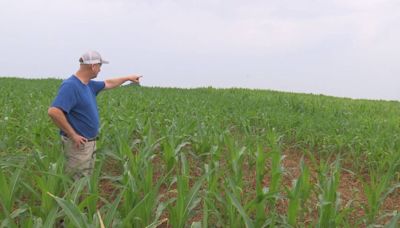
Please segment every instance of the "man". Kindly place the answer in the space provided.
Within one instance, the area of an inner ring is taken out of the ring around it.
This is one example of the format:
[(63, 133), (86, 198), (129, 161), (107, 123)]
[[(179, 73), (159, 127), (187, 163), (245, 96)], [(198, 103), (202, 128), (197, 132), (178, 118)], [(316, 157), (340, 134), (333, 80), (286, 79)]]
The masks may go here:
[(101, 81), (94, 81), (101, 69), (102, 64), (106, 64), (109, 62), (104, 60), (98, 52), (94, 51), (89, 51), (81, 56), (79, 60), (80, 64), (79, 70), (73, 75), (62, 82), (57, 95), (51, 106), (48, 110), (48, 114), (56, 125), (60, 128), (61, 138), (67, 162), (66, 167), (66, 171), (73, 176), (74, 179), (78, 179), (83, 175), (90, 175), (94, 166), (95, 158), (96, 142), (100, 125), (96, 97), (102, 89), (111, 89), (117, 87), (127, 81), (138, 83), (142, 76), (138, 74)]

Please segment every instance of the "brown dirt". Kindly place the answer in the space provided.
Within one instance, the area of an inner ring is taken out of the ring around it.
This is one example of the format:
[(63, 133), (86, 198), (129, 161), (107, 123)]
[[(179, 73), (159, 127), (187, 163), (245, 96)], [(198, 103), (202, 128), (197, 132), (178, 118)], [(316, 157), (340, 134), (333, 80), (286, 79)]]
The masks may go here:
[[(342, 207), (350, 208), (351, 209), (346, 218), (353, 225), (364, 216), (365, 212), (362, 206), (367, 203), (363, 184), (361, 180), (368, 180), (367, 172), (357, 173), (351, 170), (351, 163), (343, 163), (340, 175), (340, 182), (338, 190), (340, 194), (341, 203)], [(310, 168), (311, 183), (315, 185), (318, 181), (318, 173), (317, 169), (309, 158), (299, 151), (288, 150), (283, 152), (285, 157), (282, 161), (282, 165), (284, 169), (282, 180), (281, 193), (285, 195), (283, 186), (290, 188), (292, 187), (292, 182), (300, 176), (300, 161), (303, 157), (305, 164)], [(315, 191), (311, 193), (310, 198), (306, 204), (308, 208), (304, 218), (301, 222), (307, 225), (315, 225), (315, 222), (318, 217), (318, 197)], [(384, 202), (381, 208), (382, 212), (400, 211), (400, 189), (396, 189)], [(250, 188), (244, 189), (244, 194), (251, 194), (254, 190), (256, 185), (255, 176), (255, 168), (251, 168), (246, 160), (243, 169), (243, 178)], [(195, 180), (202, 175), (201, 170), (203, 163), (198, 159), (188, 156), (191, 177), (190, 186), (193, 186)], [(158, 153), (152, 160), (154, 171), (154, 183), (166, 174), (165, 165)], [(100, 186), (101, 196), (112, 201), (113, 199), (109, 196), (115, 196), (115, 186), (108, 180), (100, 180)], [(164, 201), (176, 196), (176, 183), (169, 186), (165, 183), (160, 186), (160, 194), (164, 195), (161, 200)], [(121, 172), (120, 167), (112, 162), (108, 162), (103, 168), (108, 174), (119, 175)], [(288, 207), (288, 201), (283, 197), (285, 199), (277, 201), (276, 208), (277, 212), (285, 215)], [(195, 210), (195, 215), (190, 219), (189, 224), (196, 221), (201, 221), (202, 217), (202, 202)], [(165, 222), (158, 227), (171, 227), (168, 221), (168, 212), (166, 209), (160, 218)], [(264, 186), (268, 186), (270, 180), (267, 174), (263, 182)], [(220, 161), (221, 168), (226, 168), (225, 160)], [(390, 217), (388, 217), (382, 224), (390, 220)], [(366, 224), (357, 225), (364, 227)], [(317, 158), (317, 164), (321, 159)]]
[[(352, 170), (351, 163), (342, 164), (342, 169), (340, 173), (340, 178), (338, 190), (340, 197), (342, 208), (346, 207), (351, 209), (347, 218), (350, 223), (354, 224), (362, 218), (365, 214), (363, 206), (367, 204), (367, 199), (364, 192), (364, 188), (362, 180), (369, 180), (368, 176), (365, 171), (359, 174)], [(292, 181), (298, 178), (300, 174), (300, 161), (303, 156), (305, 164), (310, 168), (311, 181), (312, 185), (317, 183), (318, 173), (317, 169), (310, 159), (301, 152), (295, 151), (285, 151), (284, 154), (285, 157), (281, 163), (285, 170), (282, 182), (284, 186), (291, 187), (292, 185)], [(400, 210), (400, 189), (395, 189), (397, 190), (390, 194), (381, 207), (381, 211), (387, 211), (391, 212)], [(317, 195), (311, 197), (309, 204), (311, 210), (308, 214), (305, 219), (315, 221), (318, 215), (317, 201)], [(284, 214), (287, 209), (287, 202), (284, 200), (279, 202), (277, 206), (279, 212)], [(381, 221), (383, 224), (391, 219), (388, 217), (386, 221)], [(316, 158), (317, 163), (320, 163), (320, 158)], [(265, 181), (267, 184), (268, 180), (268, 176)]]

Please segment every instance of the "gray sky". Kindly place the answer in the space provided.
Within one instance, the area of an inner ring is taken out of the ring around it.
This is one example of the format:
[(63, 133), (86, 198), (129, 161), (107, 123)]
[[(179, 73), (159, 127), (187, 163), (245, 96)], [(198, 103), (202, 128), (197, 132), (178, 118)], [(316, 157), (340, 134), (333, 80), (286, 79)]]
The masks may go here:
[(216, 87), (235, 87), (258, 88), (358, 98), (400, 100), (400, 0), (256, 0), (252, 1), (238, 0), (148, 0), (144, 1), (124, 0), (0, 0), (0, 76), (67, 78), (77, 70), (79, 56), (87, 50), (98, 50), (111, 64), (103, 66), (99, 80), (138, 72), (144, 75), (142, 84), (146, 86), (195, 87), (211, 86)]

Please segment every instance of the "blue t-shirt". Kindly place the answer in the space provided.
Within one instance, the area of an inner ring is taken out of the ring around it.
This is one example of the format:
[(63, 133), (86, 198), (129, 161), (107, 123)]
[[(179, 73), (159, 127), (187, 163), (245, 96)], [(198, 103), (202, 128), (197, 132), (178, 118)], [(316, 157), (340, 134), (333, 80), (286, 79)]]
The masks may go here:
[[(77, 133), (87, 138), (93, 138), (97, 136), (99, 129), (99, 116), (97, 106), (96, 97), (101, 90), (104, 89), (105, 85), (104, 81), (96, 81), (90, 80), (88, 84), (86, 85), (79, 80), (74, 74), (71, 77), (63, 81), (60, 87), (57, 95), (51, 106), (56, 107), (62, 110), (66, 116), (67, 120)], [(62, 136), (67, 134), (65, 132), (61, 131)]]

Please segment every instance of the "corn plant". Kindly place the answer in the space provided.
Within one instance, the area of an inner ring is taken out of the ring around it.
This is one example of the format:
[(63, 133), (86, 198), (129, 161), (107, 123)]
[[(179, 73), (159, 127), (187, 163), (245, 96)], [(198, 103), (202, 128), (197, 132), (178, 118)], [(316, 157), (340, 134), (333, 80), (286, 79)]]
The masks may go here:
[(280, 197), (280, 189), (282, 177), (283, 169), (281, 165), (281, 162), (283, 158), (281, 154), (280, 142), (278, 141), (281, 140), (277, 136), (275, 132), (271, 131), (267, 136), (267, 140), (271, 149), (267, 156), (271, 159), (270, 176), (270, 183), (266, 190), (267, 190), (268, 206), (273, 214), (275, 210), (276, 202)]
[(211, 221), (214, 224), (222, 223), (223, 219), (222, 218), (223, 214), (218, 210), (218, 206), (224, 202), (222, 197), (220, 193), (220, 181), (223, 177), (222, 173), (217, 171), (220, 169), (220, 165), (219, 160), (221, 151), (218, 146), (213, 146), (209, 154), (210, 158), (208, 163), (204, 165), (203, 173), (207, 174), (205, 180), (207, 184), (206, 190), (203, 199), (204, 200), (203, 207), (203, 219), (202, 221), (203, 227), (207, 227)]
[(181, 173), (177, 175), (177, 187), (176, 192), (177, 196), (173, 198), (168, 206), (169, 215), (169, 222), (172, 227), (178, 227), (176, 228), (184, 227), (193, 211), (199, 204), (201, 199), (199, 196), (199, 191), (201, 186), (203, 182), (206, 177), (206, 174), (202, 176), (196, 181), (191, 188), (189, 183), (190, 177), (189, 169), (185, 154), (183, 152), (180, 156), (181, 164)]
[(369, 183), (364, 182), (364, 187), (367, 198), (367, 202), (364, 206), (366, 214), (367, 224), (372, 225), (377, 219), (378, 213), (379, 215), (379, 210), (382, 205), (384, 201), (388, 196), (390, 194), (398, 188), (400, 188), (400, 183), (394, 184), (392, 183), (395, 178), (396, 171), (400, 165), (400, 155), (394, 155), (389, 161), (389, 159), (385, 162), (380, 163), (382, 166), (378, 171), (379, 174), (371, 173)]
[(339, 225), (339, 221), (338, 220), (340, 213), (339, 211), (340, 197), (338, 190), (340, 173), (340, 164), (338, 160), (333, 164), (335, 165), (331, 173), (330, 170), (330, 166), (326, 163), (322, 163), (320, 167), (318, 189), (319, 187), (320, 192), (318, 196), (319, 200), (318, 208), (319, 210), (319, 215), (316, 227), (335, 227)]
[(254, 202), (256, 210), (256, 227), (260, 227), (265, 220), (267, 220), (267, 216), (265, 212), (265, 205), (267, 197), (266, 198), (267, 189), (264, 187), (263, 182), (264, 178), (267, 173), (266, 167), (267, 155), (265, 151), (263, 146), (260, 146), (263, 144), (258, 144), (257, 146), (256, 161), (256, 198)]
[[(228, 202), (237, 210), (238, 215), (235, 219), (232, 215), (230, 222), (231, 222), (230, 226), (233, 227), (242, 227), (244, 222), (244, 224), (245, 228), (250, 228), (254, 227), (254, 223), (246, 212), (240, 201), (235, 193), (228, 189), (225, 190), (229, 200)], [(235, 189), (235, 187), (232, 180), (228, 179), (228, 187), (231, 189)], [(230, 214), (235, 215), (235, 213), (231, 212), (232, 213)], [(242, 222), (238, 219), (241, 218)]]
[[(288, 199), (289, 197), (289, 202), (287, 216), (288, 222), (291, 226), (295, 227), (298, 221), (299, 217), (299, 213), (303, 212), (302, 208), (305, 208), (305, 203), (308, 199), (310, 195), (311, 189), (310, 176), (310, 172), (308, 168), (305, 164), (303, 158), (300, 163), (301, 171), (300, 175), (298, 179), (294, 180), (292, 189), (287, 189)], [(300, 215), (300, 220), (302, 217)]]
[(15, 210), (14, 212), (15, 197), (18, 191), (21, 174), (21, 169), (17, 167), (10, 177), (7, 176), (5, 171), (1, 169), (0, 176), (0, 203), (2, 207), (2, 213), (0, 213), (0, 217), (2, 221), (2, 226), (16, 227), (16, 225), (13, 221), (16, 216)]
[[(399, 176), (398, 153), (400, 149), (399, 103), (395, 101), (354, 100), (324, 96), (261, 90), (200, 88), (192, 89), (138, 87), (131, 86), (103, 92), (97, 97), (101, 123), (96, 168), (90, 178), (74, 181), (64, 174), (64, 159), (57, 129), (45, 114), (60, 85), (60, 80), (32, 80), (0, 77), (0, 227), (55, 227), (63, 220), (66, 227), (100, 227), (154, 227), (166, 225), (180, 227), (234, 227), (315, 226), (324, 227), (381, 226), (396, 227), (399, 217), (394, 208), (387, 208), (384, 201), (398, 189)], [(351, 217), (351, 201), (342, 204), (338, 188), (341, 181), (342, 166), (355, 174), (357, 179), (363, 179), (363, 186), (358, 191), (367, 198), (355, 219)], [(313, 170), (299, 160), (301, 175), (289, 186), (284, 186), (284, 161), (288, 151), (305, 152), (313, 165)], [(105, 179), (112, 194), (104, 196), (100, 187)], [(315, 171), (318, 175), (317, 184), (313, 187), (308, 185)], [(309, 211), (308, 206), (318, 209), (318, 216), (314, 219)], [(201, 220), (192, 220), (195, 213)], [(318, 198), (310, 197), (313, 192)], [(338, 160), (347, 161), (341, 165)]]

